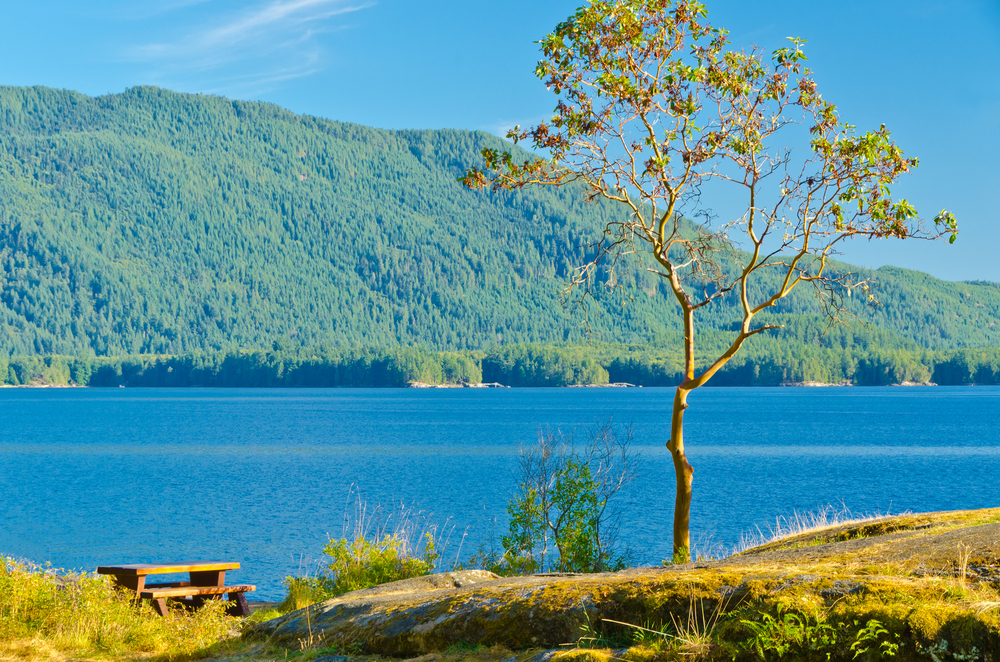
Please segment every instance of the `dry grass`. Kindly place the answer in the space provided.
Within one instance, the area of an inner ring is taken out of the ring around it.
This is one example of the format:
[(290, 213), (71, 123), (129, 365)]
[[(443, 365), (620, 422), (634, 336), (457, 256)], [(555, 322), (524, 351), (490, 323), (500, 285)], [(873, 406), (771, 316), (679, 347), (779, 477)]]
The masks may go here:
[(993, 610), (1000, 610), (1000, 601), (981, 601), (972, 603), (972, 607), (976, 612), (978, 614), (984, 614)]
[(177, 612), (165, 617), (158, 616), (147, 603), (135, 605), (130, 598), (113, 588), (108, 578), (87, 573), (69, 574), (0, 556), (0, 659), (33, 660), (58, 660), (78, 658), (117, 660), (146, 659), (183, 660), (201, 656), (212, 647), (224, 648), (227, 641), (237, 643), (241, 620), (224, 615), (225, 603), (213, 600), (195, 613)]
[(820, 532), (824, 530), (846, 525), (877, 522), (897, 515), (876, 513), (872, 514), (854, 514), (842, 504), (839, 510), (831, 505), (821, 510), (802, 513), (794, 511), (790, 517), (781, 516), (777, 517), (773, 526), (768, 526), (766, 532), (758, 527), (755, 532), (745, 533), (734, 553), (738, 553), (757, 547), (800, 535)]
[(971, 551), (971, 547), (965, 544), (959, 543), (958, 548), (958, 578), (959, 586), (963, 591), (966, 590), (967, 584), (967, 573), (969, 560)]
[(655, 652), (661, 652), (658, 639), (671, 645), (674, 652), (682, 658), (706, 659), (719, 646), (714, 635), (721, 618), (725, 612), (728, 600), (717, 601), (714, 609), (710, 614), (706, 614), (703, 599), (697, 599), (692, 595), (689, 600), (687, 618), (679, 617), (671, 612), (670, 619), (673, 626), (672, 634), (663, 628), (658, 630), (625, 622), (603, 618), (602, 623), (611, 623), (627, 627), (637, 632), (636, 641), (646, 642), (652, 639), (653, 643), (651, 647)]
[(701, 600), (696, 607), (693, 597), (689, 606), (688, 619), (678, 618), (672, 613), (671, 618), (675, 631), (675, 640), (677, 644), (679, 653), (683, 656), (689, 656), (697, 658), (706, 658), (715, 645), (713, 634), (721, 613), (719, 608), (707, 618), (704, 609), (704, 604)]

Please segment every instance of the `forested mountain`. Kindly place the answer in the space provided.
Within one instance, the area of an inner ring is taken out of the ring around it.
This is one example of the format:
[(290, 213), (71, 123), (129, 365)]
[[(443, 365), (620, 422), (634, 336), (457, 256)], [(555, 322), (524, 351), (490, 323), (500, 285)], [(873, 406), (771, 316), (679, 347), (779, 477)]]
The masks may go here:
[[(496, 193), (464, 190), (455, 180), (486, 146), (500, 146), (498, 137), (471, 131), (389, 131), (294, 114), (273, 105), (141, 87), (98, 98), (47, 88), (2, 87), (0, 101), (0, 356), (29, 355), (114, 356), (228, 351), (272, 347), (422, 346), (434, 350), (484, 350), (514, 343), (610, 342), (666, 346), (677, 339), (680, 321), (666, 289), (638, 265), (624, 282), (629, 301), (601, 294), (586, 323), (582, 315), (560, 305), (559, 289), (617, 208), (588, 203), (572, 188)], [(886, 267), (873, 273), (883, 307), (867, 315), (887, 348), (940, 350), (1000, 345), (1000, 286), (990, 283), (946, 283), (921, 273)], [(811, 293), (804, 290), (780, 304), (771, 316), (796, 323), (779, 336), (758, 339), (751, 351), (783, 353), (793, 346), (827, 344)], [(731, 301), (706, 312), (703, 339), (711, 348), (725, 342), (737, 314)]]

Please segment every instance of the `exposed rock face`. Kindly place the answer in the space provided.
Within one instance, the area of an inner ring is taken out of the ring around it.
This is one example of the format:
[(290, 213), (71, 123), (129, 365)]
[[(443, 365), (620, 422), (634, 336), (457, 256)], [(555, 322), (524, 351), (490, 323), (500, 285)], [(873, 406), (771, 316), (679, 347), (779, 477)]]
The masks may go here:
[(445, 648), (455, 642), (500, 642), (519, 648), (557, 645), (578, 640), (582, 626), (599, 616), (589, 591), (559, 591), (558, 585), (573, 577), (564, 575), (502, 578), (481, 569), (434, 575), (391, 583), (347, 594), (259, 625), (258, 631), (278, 642), (293, 644), (301, 640), (321, 640), (327, 644), (364, 642), (366, 649), (392, 655), (412, 655)]
[(429, 575), (392, 582), (348, 593), (330, 601), (351, 601), (367, 599), (372, 599), (378, 596), (383, 600), (387, 600), (390, 596), (469, 587), (486, 581), (500, 579), (493, 573), (488, 571), (475, 569), (462, 571)]
[(1000, 621), (987, 613), (956, 606), (940, 583), (977, 582), (983, 595), (995, 595), (1000, 587), (1000, 509), (904, 516), (802, 534), (722, 560), (660, 568), (634, 568), (611, 574), (555, 574), (502, 578), (482, 570), (446, 573), (401, 581), (350, 593), (258, 625), (255, 632), (283, 645), (361, 645), (366, 652), (409, 657), (443, 649), (457, 643), (502, 645), (512, 649), (553, 648), (580, 640), (584, 628), (601, 629), (602, 619), (634, 623), (670, 623), (672, 618), (688, 619), (694, 604), (704, 613), (724, 612), (748, 603), (765, 610), (799, 600), (810, 610), (822, 603), (845, 619), (885, 618), (887, 594), (900, 596), (894, 616), (914, 645), (957, 637), (1000, 651)]

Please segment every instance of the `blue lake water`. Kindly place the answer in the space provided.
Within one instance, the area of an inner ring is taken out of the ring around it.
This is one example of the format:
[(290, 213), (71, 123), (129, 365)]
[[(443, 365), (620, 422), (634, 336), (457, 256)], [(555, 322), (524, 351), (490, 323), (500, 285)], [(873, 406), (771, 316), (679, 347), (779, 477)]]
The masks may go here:
[[(93, 569), (100, 564), (206, 559), (239, 560), (244, 565), (232, 579), (259, 585), (255, 599), (280, 599), (283, 579), (318, 559), (329, 535), (340, 536), (350, 486), (359, 488), (369, 504), (400, 502), (424, 511), (431, 522), (456, 525), (444, 555), (467, 557), (490, 530), (490, 519), (504, 517), (520, 445), (533, 443), (542, 425), (585, 438), (587, 429), (608, 415), (633, 424), (641, 474), (622, 497), (626, 513), (621, 531), (639, 562), (657, 563), (670, 555), (674, 480), (666, 443), (671, 389), (380, 390), (376, 389), (0, 389), (0, 553), (67, 568)], [(686, 443), (695, 474), (692, 538), (700, 547), (737, 544), (742, 533), (769, 526), (777, 517), (843, 503), (855, 513), (1000, 507), (1000, 387), (939, 387), (935, 388), (706, 388), (692, 394), (686, 420)]]

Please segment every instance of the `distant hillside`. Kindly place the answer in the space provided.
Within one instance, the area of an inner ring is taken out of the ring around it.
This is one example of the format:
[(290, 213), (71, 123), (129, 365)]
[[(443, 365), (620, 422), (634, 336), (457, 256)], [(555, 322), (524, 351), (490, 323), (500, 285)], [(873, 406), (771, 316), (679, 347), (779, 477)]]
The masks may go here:
[[(298, 346), (393, 346), (418, 344), (436, 350), (484, 350), (500, 343), (587, 341), (583, 316), (561, 306), (558, 293), (569, 272), (617, 209), (584, 202), (572, 188), (498, 193), (466, 191), (455, 180), (485, 146), (501, 144), (496, 136), (470, 131), (388, 131), (293, 114), (274, 105), (140, 87), (98, 98), (53, 89), (2, 87), (0, 101), (0, 355), (87, 355), (168, 354), (270, 347), (276, 342)], [(917, 348), (946, 349), (1000, 344), (1000, 286), (989, 283), (947, 283), (917, 272), (885, 267), (875, 272), (885, 306), (871, 316), (886, 344)], [(674, 305), (656, 278), (637, 267), (625, 284), (633, 300), (622, 310), (616, 297), (603, 296), (589, 318), (595, 340), (666, 345), (677, 337), (679, 324)], [(736, 313), (726, 302), (712, 312), (702, 339), (710, 345), (724, 342)], [(808, 291), (784, 301), (774, 314), (814, 320), (817, 310)], [(796, 332), (802, 342), (814, 342), (818, 323)]]

